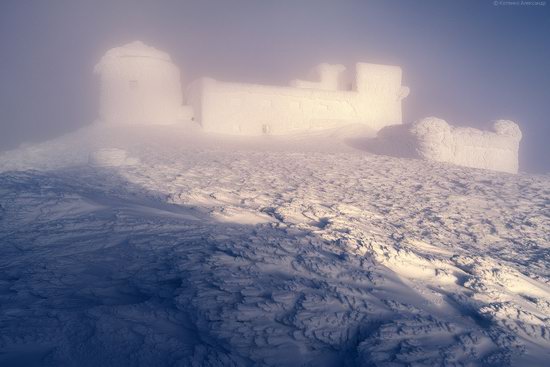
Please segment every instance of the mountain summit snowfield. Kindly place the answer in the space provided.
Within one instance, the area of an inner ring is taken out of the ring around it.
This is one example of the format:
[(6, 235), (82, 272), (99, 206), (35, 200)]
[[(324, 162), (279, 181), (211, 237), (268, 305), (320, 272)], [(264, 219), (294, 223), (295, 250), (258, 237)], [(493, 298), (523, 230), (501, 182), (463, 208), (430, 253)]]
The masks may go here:
[(226, 137), (202, 132), (191, 125), (125, 128), (94, 125), (51, 141), (27, 146), (0, 155), (0, 366), (547, 366), (550, 359), (550, 176), (500, 173), (421, 160), (378, 156), (361, 149), (361, 137), (373, 134), (360, 126), (286, 137)]

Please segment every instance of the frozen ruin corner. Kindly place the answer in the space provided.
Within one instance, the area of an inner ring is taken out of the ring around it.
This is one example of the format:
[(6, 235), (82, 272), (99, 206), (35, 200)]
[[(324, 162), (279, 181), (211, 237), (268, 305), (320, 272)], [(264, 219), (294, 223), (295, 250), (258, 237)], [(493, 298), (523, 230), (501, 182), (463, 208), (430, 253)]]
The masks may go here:
[(470, 167), (487, 169), (512, 173), (518, 173), (518, 160), (519, 142), (521, 138), (521, 131), (518, 125), (511, 121), (501, 120), (494, 122), (493, 127), (494, 132), (462, 127), (452, 127), (446, 121), (433, 117), (429, 117), (416, 122), (410, 127), (409, 132), (416, 144), (416, 150), (421, 158), (437, 161), (447, 162)]
[(519, 141), (522, 137), (522, 133), (519, 127), (515, 122), (508, 120), (494, 120), (493, 123), (493, 129), (497, 134), (511, 137), (515, 138)]

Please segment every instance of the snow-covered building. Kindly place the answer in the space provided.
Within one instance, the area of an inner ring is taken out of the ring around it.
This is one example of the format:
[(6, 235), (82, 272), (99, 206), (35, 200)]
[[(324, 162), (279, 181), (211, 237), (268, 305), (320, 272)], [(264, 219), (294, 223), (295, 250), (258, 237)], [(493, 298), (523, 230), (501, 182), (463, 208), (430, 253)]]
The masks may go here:
[(222, 82), (210, 79), (203, 79), (196, 81), (190, 86), (187, 101), (192, 107), (195, 119), (200, 123), (205, 131), (223, 133), (248, 135), (279, 134), (331, 127), (353, 123), (364, 124), (376, 131), (385, 126), (402, 123), (401, 101), (409, 94), (409, 88), (401, 86), (402, 72), (400, 67), (394, 66), (358, 63), (353, 81), (344, 74), (345, 66), (322, 64), (314, 69), (314, 74), (318, 80), (314, 81), (293, 80), (290, 86), (276, 86)]
[(146, 45), (141, 42), (137, 41), (110, 50), (104, 55), (95, 67), (94, 72), (100, 75), (100, 121), (115, 124), (172, 124), (185, 117), (185, 109), (182, 105), (183, 97), (179, 69), (172, 61), (168, 54)]
[(183, 105), (183, 96), (179, 70), (168, 54), (137, 41), (108, 51), (94, 68), (101, 80), (99, 121), (111, 124), (142, 124), (163, 125), (193, 119), (209, 132), (249, 135), (280, 134), (326, 128), (353, 123), (364, 124), (376, 131), (387, 125), (400, 124), (402, 120), (401, 101), (409, 94), (409, 89), (401, 85), (402, 69), (394, 66), (357, 63), (354, 79), (348, 76), (343, 65), (319, 64), (312, 72), (312, 80), (293, 80), (289, 86), (277, 86), (220, 82), (205, 78), (196, 81), (188, 87), (187, 105)]
[[(429, 118), (407, 125), (402, 125), (402, 101), (409, 93), (409, 88), (402, 85), (402, 69), (397, 66), (357, 63), (354, 75), (348, 74), (344, 65), (320, 64), (313, 69), (308, 80), (293, 79), (288, 86), (280, 86), (224, 82), (206, 78), (198, 79), (188, 87), (185, 106), (179, 71), (168, 54), (137, 41), (108, 51), (96, 66), (94, 71), (101, 76), (100, 121), (112, 124), (146, 124), (159, 125), (194, 119), (204, 131), (217, 133), (247, 135), (284, 134), (336, 127), (348, 124), (361, 124), (379, 133), (379, 141), (390, 147), (396, 147), (423, 159), (453, 163), (465, 166), (509, 172), (518, 172), (518, 153), (521, 131), (514, 122), (501, 120), (494, 123), (493, 132), (465, 128), (456, 128), (437, 118)], [(107, 153), (102, 152), (91, 162), (104, 161)], [(109, 159), (117, 160), (119, 156), (110, 151)]]

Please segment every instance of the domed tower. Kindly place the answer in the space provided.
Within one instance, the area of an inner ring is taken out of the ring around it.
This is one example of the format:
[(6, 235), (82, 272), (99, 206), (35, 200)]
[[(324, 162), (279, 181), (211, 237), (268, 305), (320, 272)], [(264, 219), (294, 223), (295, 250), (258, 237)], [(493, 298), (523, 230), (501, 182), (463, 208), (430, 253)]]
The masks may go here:
[(94, 72), (100, 75), (100, 111), (99, 116), (101, 121), (110, 124), (141, 124), (162, 125), (173, 124), (182, 118), (182, 103), (183, 99), (179, 69), (174, 65), (168, 54), (146, 45), (142, 42), (136, 41), (123, 46), (111, 49), (104, 55), (95, 67)]

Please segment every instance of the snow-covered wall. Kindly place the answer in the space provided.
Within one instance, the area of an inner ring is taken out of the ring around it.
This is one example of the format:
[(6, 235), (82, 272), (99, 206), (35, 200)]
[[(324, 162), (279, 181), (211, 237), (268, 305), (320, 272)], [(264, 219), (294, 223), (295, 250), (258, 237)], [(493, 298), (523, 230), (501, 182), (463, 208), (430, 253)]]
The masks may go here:
[(137, 41), (123, 46), (109, 50), (95, 67), (94, 72), (100, 75), (100, 121), (115, 124), (172, 124), (183, 118), (185, 112), (181, 105), (183, 100), (179, 69), (173, 64), (169, 55)]
[(290, 86), (274, 86), (220, 82), (210, 79), (201, 79), (191, 84), (187, 97), (187, 105), (182, 105), (183, 99), (179, 69), (173, 64), (169, 55), (137, 41), (108, 51), (96, 66), (94, 71), (101, 77), (99, 121), (113, 124), (172, 124), (182, 120), (195, 119), (205, 131), (223, 133), (249, 135), (280, 134), (326, 128), (353, 123), (364, 124), (376, 131), (387, 125), (400, 124), (402, 120), (401, 102), (408, 94), (408, 88), (401, 86), (402, 71), (399, 67), (361, 63), (356, 64), (356, 73), (353, 79), (346, 74), (344, 65), (319, 64), (311, 73), (312, 80), (293, 80)]
[(471, 128), (459, 128), (452, 127), (443, 120), (431, 117), (421, 120), (414, 124), (411, 129), (411, 133), (418, 141), (418, 151), (421, 156), (431, 160), (449, 162), (469, 167), (482, 168), (514, 173), (518, 172), (518, 155), (519, 145), (522, 135), (518, 125), (511, 121), (505, 120), (498, 120), (493, 123), (493, 131), (483, 131)]
[(202, 79), (195, 82), (189, 88), (187, 101), (193, 108), (195, 118), (202, 126), (205, 131), (223, 133), (248, 135), (279, 134), (331, 127), (351, 123), (359, 123), (367, 125), (376, 131), (387, 125), (400, 124), (402, 120), (401, 100), (408, 95), (408, 88), (401, 86), (401, 68), (394, 66), (359, 63), (356, 67), (356, 80), (350, 88), (343, 89), (341, 75), (343, 66), (322, 64), (317, 68), (316, 73), (320, 80), (310, 82), (295, 80), (290, 87), (220, 82), (210, 79)]
[(429, 117), (417, 121), (412, 124), (386, 128), (378, 134), (387, 144), (391, 144), (402, 151), (408, 151), (420, 158), (428, 160), (453, 163), (458, 165), (514, 173), (518, 172), (518, 156), (519, 146), (522, 136), (519, 126), (510, 120), (498, 120), (492, 123), (492, 131), (483, 131), (477, 129), (451, 126), (444, 120), (433, 117)]

